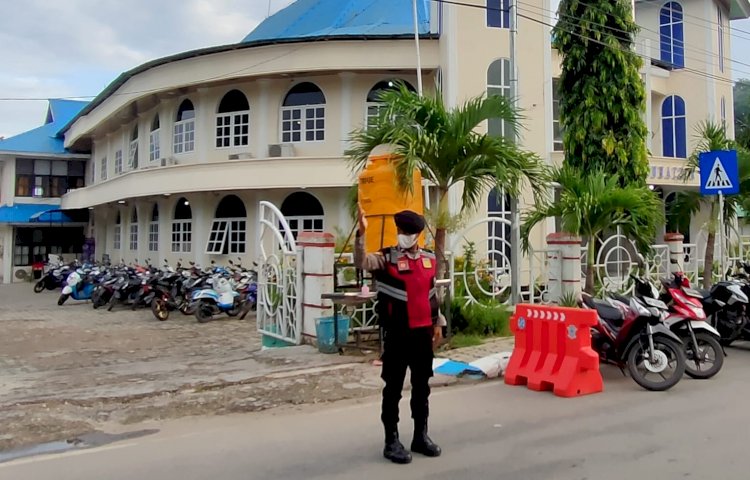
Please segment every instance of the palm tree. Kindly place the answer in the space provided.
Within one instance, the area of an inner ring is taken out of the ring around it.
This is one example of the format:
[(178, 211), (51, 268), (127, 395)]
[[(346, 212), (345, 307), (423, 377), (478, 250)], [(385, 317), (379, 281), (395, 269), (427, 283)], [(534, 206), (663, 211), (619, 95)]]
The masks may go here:
[[(719, 150), (737, 150), (740, 182), (740, 193), (736, 195), (729, 195), (724, 197), (724, 218), (725, 224), (734, 220), (737, 215), (738, 208), (745, 204), (750, 203), (750, 152), (736, 142), (727, 138), (725, 127), (709, 120), (701, 123), (697, 127), (699, 143), (688, 159), (687, 165), (682, 175), (682, 180), (686, 181), (694, 175), (699, 167), (699, 158), (701, 153)], [(677, 193), (670, 215), (676, 218), (690, 218), (701, 210), (704, 205), (710, 209), (709, 219), (707, 223), (707, 238), (704, 262), (703, 288), (709, 289), (713, 281), (712, 277), (719, 213), (719, 204), (717, 196), (701, 196), (698, 191), (682, 191)]]
[(595, 286), (595, 254), (596, 242), (605, 231), (620, 227), (624, 235), (633, 240), (639, 252), (645, 254), (650, 250), (657, 226), (663, 222), (663, 210), (661, 202), (655, 194), (646, 187), (633, 184), (621, 187), (619, 177), (600, 170), (582, 173), (578, 169), (568, 166), (554, 170), (553, 177), (560, 187), (559, 201), (543, 203), (524, 215), (521, 231), (522, 245), (525, 252), (529, 250), (529, 235), (534, 226), (548, 218), (560, 217), (563, 232), (588, 239), (586, 280), (585, 291), (593, 295)]
[(519, 115), (508, 99), (500, 96), (478, 96), (453, 109), (447, 108), (439, 91), (433, 96), (415, 94), (401, 82), (393, 88), (381, 94), (380, 99), (384, 106), (373, 126), (356, 130), (351, 135), (352, 146), (347, 152), (354, 170), (358, 171), (365, 167), (369, 155), (375, 147), (387, 144), (394, 145), (394, 154), (399, 158), (394, 165), (400, 186), (405, 192), (412, 189), (413, 172), (418, 168), (423, 178), (435, 184), (438, 199), (435, 230), (435, 247), (438, 260), (438, 274), (441, 279), (446, 268), (444, 255), (447, 229), (451, 218), (447, 196), (451, 187), (462, 184), (462, 214), (477, 208), (484, 193), (494, 187), (501, 189), (513, 196), (519, 197), (524, 181), (528, 182), (536, 195), (543, 193), (547, 187), (548, 176), (546, 168), (535, 154), (523, 150), (509, 139), (477, 133), (476, 128), (485, 121), (498, 118), (515, 131), (518, 127)]

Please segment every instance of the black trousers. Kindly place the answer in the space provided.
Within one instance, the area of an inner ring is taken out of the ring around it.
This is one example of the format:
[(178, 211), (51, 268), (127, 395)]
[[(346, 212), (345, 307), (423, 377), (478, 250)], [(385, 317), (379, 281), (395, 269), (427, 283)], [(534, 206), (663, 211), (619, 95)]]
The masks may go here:
[(396, 431), (399, 420), (399, 402), (402, 397), (402, 391), (407, 368), (411, 371), (411, 412), (415, 425), (426, 424), (429, 413), (429, 399), (430, 391), (429, 380), (433, 375), (432, 363), (434, 357), (432, 343), (433, 327), (428, 327), (415, 329), (386, 327), (384, 331), (385, 335), (382, 362), (383, 361), (381, 378), (386, 382), (383, 392), (381, 419), (386, 429), (390, 431)]

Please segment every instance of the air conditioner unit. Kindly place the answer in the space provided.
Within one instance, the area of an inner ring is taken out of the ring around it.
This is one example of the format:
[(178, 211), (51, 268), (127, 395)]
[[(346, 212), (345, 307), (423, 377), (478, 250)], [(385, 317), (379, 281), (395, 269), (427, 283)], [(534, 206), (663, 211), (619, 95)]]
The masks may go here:
[(252, 154), (248, 152), (243, 153), (229, 154), (228, 157), (229, 160), (248, 160), (254, 158)]
[(160, 161), (160, 166), (164, 167), (167, 166), (177, 165), (177, 161), (175, 157), (169, 157), (167, 158), (161, 158)]
[(294, 150), (293, 145), (289, 144), (270, 144), (268, 148), (268, 156), (272, 158), (276, 158), (281, 157), (283, 158), (288, 157), (294, 157)]

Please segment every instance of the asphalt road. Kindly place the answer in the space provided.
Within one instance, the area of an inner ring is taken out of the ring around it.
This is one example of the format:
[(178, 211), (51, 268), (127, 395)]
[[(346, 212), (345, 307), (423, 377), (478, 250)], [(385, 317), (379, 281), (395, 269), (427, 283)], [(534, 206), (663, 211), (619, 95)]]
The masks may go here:
[[(747, 443), (750, 350), (731, 349), (723, 371), (713, 380), (699, 381), (686, 378), (668, 393), (648, 393), (613, 368), (604, 367), (605, 393), (573, 399), (563, 399), (496, 382), (439, 390), (433, 396), (432, 437), (444, 448), (444, 455), (436, 460), (417, 456), (410, 466), (393, 465), (381, 458), (382, 438), (376, 398), (363, 403), (304, 408), (263, 414), (188, 419), (156, 425), (160, 432), (91, 449), (60, 454), (22, 458), (0, 464), (0, 479), (109, 480), (156, 479), (160, 480), (317, 479), (418, 479), (607, 480), (657, 478), (661, 480), (702, 478), (747, 480), (748, 476)], [(402, 420), (402, 436), (407, 447), (411, 437), (410, 422)]]

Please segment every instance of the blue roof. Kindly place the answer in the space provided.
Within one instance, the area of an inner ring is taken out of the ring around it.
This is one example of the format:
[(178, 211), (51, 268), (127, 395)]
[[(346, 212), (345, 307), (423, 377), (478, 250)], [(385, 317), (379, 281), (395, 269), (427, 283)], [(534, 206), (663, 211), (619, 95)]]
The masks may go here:
[(71, 218), (59, 211), (60, 205), (40, 204), (22, 204), (18, 203), (11, 206), (0, 206), (0, 223), (7, 223), (22, 224), (39, 222), (42, 223), (50, 223), (72, 222)]
[(45, 124), (42, 126), (0, 141), (0, 152), (18, 152), (48, 154), (62, 154), (69, 153), (64, 147), (64, 141), (61, 131), (65, 125), (77, 115), (89, 102), (82, 101), (50, 99)]
[[(384, 37), (414, 35), (412, 2), (408, 0), (298, 0), (263, 21), (248, 35), (244, 38), (243, 42), (249, 42), (347, 36), (362, 37)], [(430, 34), (430, 0), (418, 0), (419, 34)]]

